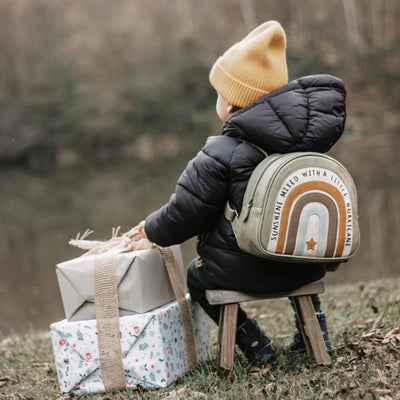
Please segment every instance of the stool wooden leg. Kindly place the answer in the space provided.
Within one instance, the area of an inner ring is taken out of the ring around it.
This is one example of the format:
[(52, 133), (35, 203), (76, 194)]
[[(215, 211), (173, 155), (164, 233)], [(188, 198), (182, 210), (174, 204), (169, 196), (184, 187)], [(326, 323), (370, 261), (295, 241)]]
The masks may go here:
[(231, 304), (226, 304), (221, 306), (218, 338), (219, 350), (219, 366), (225, 369), (233, 370), (234, 360), (234, 351), (236, 338), (237, 322), (238, 303)]
[(293, 298), (301, 330), (308, 354), (313, 354), (318, 365), (331, 365), (331, 361), (328, 353), (326, 347), (312, 301), (310, 296), (297, 296)]

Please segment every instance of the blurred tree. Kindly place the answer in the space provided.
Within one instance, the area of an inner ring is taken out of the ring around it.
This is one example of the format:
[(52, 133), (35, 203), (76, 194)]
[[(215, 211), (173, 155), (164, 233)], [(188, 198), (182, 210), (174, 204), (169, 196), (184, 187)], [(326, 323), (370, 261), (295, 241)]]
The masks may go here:
[[(399, 105), (400, 37), (400, 2), (396, 0), (333, 0), (326, 2), (315, 0), (221, 0), (217, 2), (201, 2), (193, 0), (68, 0), (55, 2), (48, 0), (1, 0), (0, 9), (0, 164), (20, 164), (40, 169), (66, 165), (86, 165), (92, 161), (101, 162), (128, 157), (130, 162), (146, 162), (146, 169), (158, 171), (155, 159), (164, 164), (168, 158), (178, 167), (201, 146), (206, 136), (217, 133), (220, 125), (215, 113), (215, 94), (208, 82), (208, 72), (215, 59), (228, 47), (241, 38), (257, 24), (270, 19), (279, 20), (287, 31), (289, 78), (316, 73), (331, 73), (339, 76), (345, 81), (348, 92), (348, 120), (346, 133), (333, 153), (348, 165), (360, 188), (360, 212), (370, 245), (365, 251), (364, 261), (379, 253), (376, 260), (392, 260), (397, 258), (392, 238), (399, 235), (399, 214), (396, 210), (400, 209), (398, 155), (400, 122), (398, 116)], [(380, 233), (372, 237), (374, 228), (380, 220)], [(393, 243), (388, 250), (384, 243)], [(370, 207), (369, 198), (375, 203)]]

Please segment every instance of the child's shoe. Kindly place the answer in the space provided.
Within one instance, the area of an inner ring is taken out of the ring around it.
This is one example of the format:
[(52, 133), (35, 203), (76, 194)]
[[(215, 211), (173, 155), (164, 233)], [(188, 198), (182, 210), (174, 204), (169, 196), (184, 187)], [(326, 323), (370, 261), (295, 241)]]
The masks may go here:
[(268, 338), (258, 325), (254, 319), (248, 317), (246, 321), (242, 325), (238, 327), (236, 337), (236, 343), (249, 360), (257, 360), (265, 362), (275, 356), (275, 347), (271, 339)]
[[(292, 352), (305, 352), (306, 350), (305, 341), (304, 343), (303, 337), (301, 333), (298, 320), (296, 315), (295, 321), (296, 325), (296, 329), (294, 333), (293, 341), (287, 345), (287, 349)], [(325, 343), (328, 352), (331, 352), (331, 343), (328, 335), (326, 317), (323, 311), (316, 314)]]

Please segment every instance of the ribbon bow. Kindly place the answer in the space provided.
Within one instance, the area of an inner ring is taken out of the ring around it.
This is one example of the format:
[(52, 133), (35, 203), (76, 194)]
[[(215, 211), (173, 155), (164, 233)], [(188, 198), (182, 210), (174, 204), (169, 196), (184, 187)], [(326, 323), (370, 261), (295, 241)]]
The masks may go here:
[(75, 247), (88, 251), (81, 256), (83, 256), (106, 253), (116, 254), (125, 252), (148, 249), (157, 247), (157, 245), (149, 241), (146, 237), (143, 232), (139, 231), (139, 224), (127, 232), (118, 237), (120, 227), (114, 228), (112, 230), (112, 238), (106, 241), (97, 241), (85, 240), (93, 231), (87, 229), (82, 235), (78, 234), (75, 239), (70, 239), (69, 244)]

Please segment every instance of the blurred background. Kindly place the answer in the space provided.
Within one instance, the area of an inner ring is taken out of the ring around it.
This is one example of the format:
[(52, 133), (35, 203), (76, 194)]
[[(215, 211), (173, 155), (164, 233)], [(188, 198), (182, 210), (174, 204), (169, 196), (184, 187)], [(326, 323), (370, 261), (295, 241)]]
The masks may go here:
[[(55, 271), (56, 263), (81, 255), (82, 251), (68, 245), (67, 241), (88, 228), (94, 230), (91, 239), (104, 240), (110, 238), (112, 227), (121, 226), (121, 232), (125, 232), (167, 201), (181, 172), (209, 136), (220, 133), (221, 124), (215, 113), (216, 94), (208, 83), (208, 73), (216, 58), (260, 23), (270, 19), (280, 20), (286, 31), (288, 42), (288, 61), (290, 80), (308, 74), (329, 73), (343, 78), (348, 91), (348, 118), (344, 136), (330, 153), (346, 165), (358, 185), (362, 245), (357, 255), (337, 272), (329, 274), (327, 282), (354, 282), (400, 275), (400, 198), (399, 137), (400, 5), (399, 0), (301, 0), (221, 0), (217, 2), (190, 0), (0, 0), (0, 333), (22, 332), (31, 327), (47, 329), (49, 323), (64, 317)], [(195, 256), (195, 239), (183, 244), (185, 263)]]

